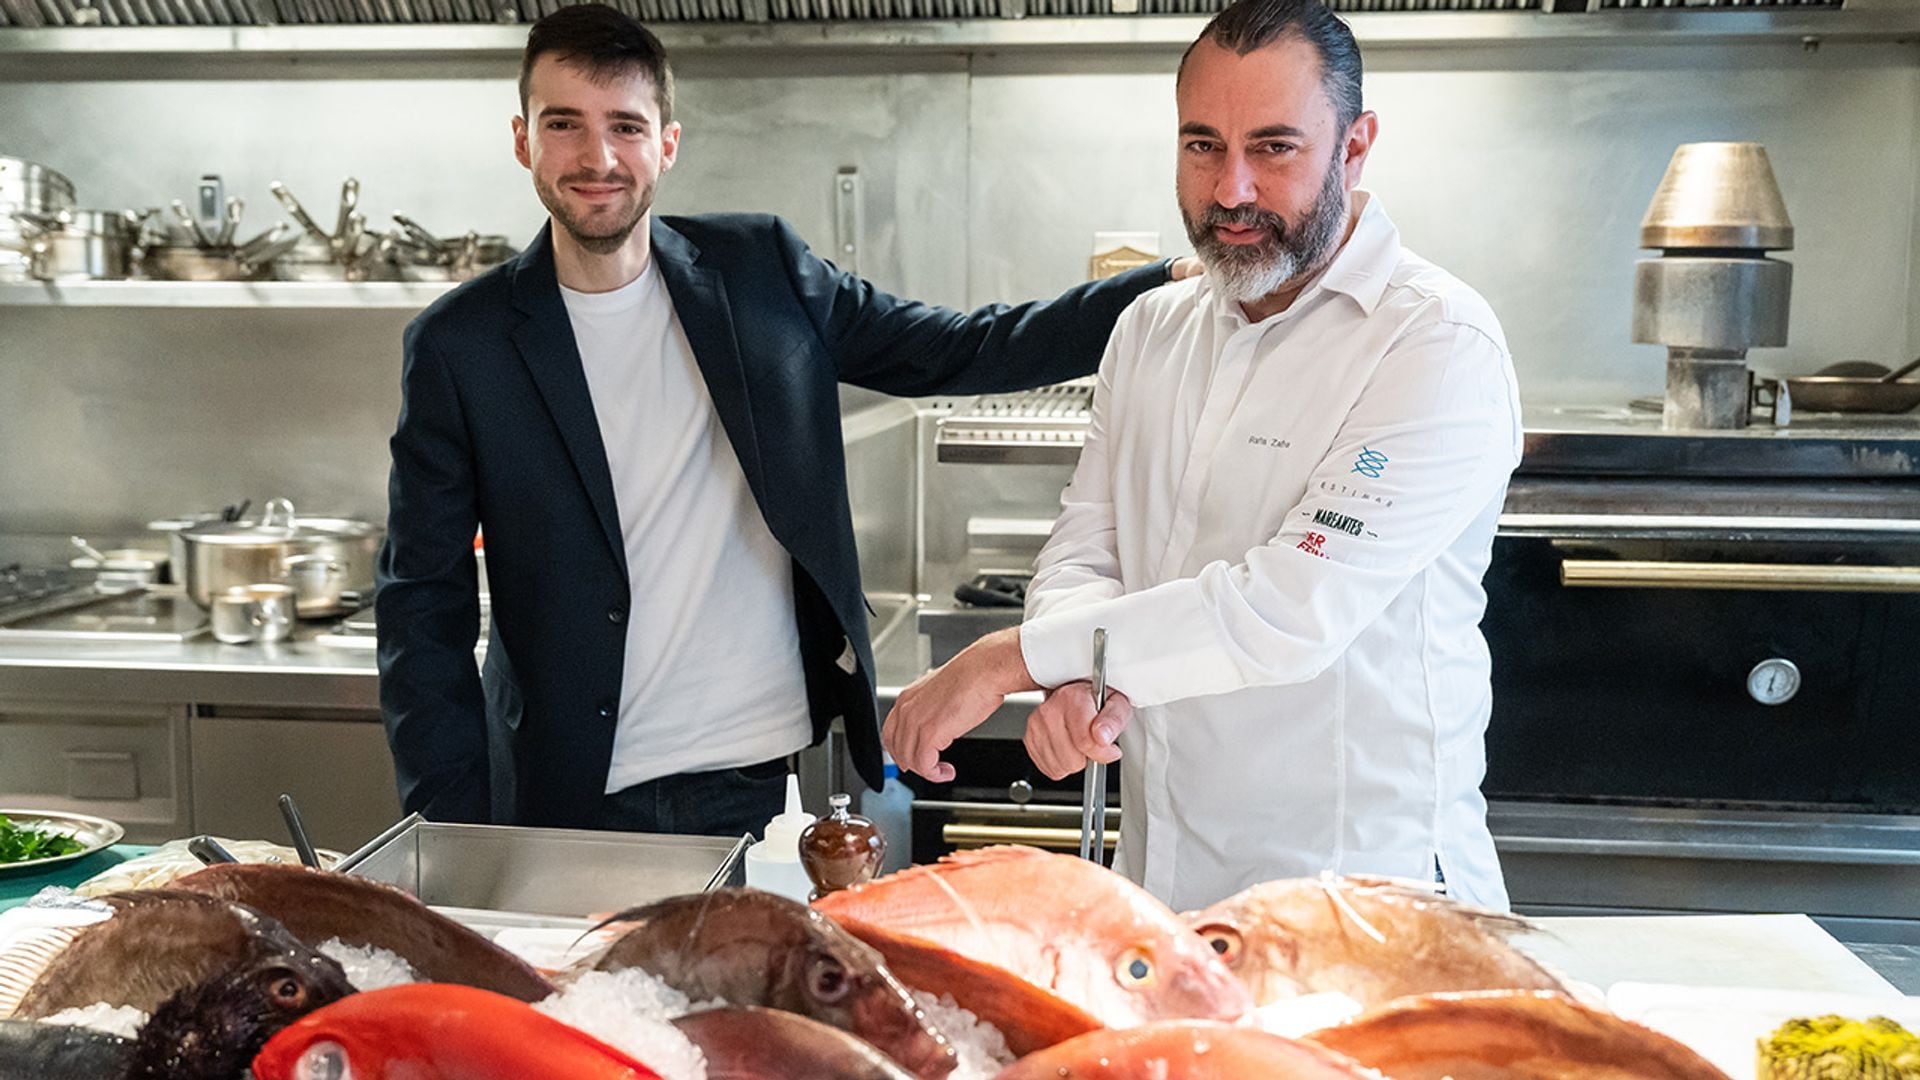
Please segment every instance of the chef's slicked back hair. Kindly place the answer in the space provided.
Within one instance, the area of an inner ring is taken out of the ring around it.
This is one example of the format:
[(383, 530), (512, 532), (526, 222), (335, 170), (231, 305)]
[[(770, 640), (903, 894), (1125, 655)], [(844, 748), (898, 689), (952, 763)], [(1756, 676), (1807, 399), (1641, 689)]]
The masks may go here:
[(654, 88), (662, 127), (672, 121), (674, 80), (664, 47), (656, 36), (636, 20), (604, 3), (582, 3), (561, 8), (535, 22), (530, 29), (520, 69), (519, 91), (522, 116), (527, 112), (531, 72), (537, 59), (545, 54), (585, 69), (595, 79), (614, 79), (640, 72), (648, 76)]
[(1363, 111), (1361, 52), (1349, 26), (1321, 0), (1236, 0), (1211, 21), (1181, 59), (1181, 72), (1195, 45), (1207, 40), (1243, 56), (1291, 36), (1312, 45), (1320, 61), (1323, 87), (1335, 110), (1340, 132), (1345, 132)]

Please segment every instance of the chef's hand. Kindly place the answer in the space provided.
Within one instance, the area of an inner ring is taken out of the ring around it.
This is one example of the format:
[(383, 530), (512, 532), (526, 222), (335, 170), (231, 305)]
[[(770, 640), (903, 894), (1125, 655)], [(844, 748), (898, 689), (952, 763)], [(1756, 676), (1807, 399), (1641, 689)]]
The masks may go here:
[(1085, 767), (1090, 760), (1106, 765), (1120, 760), (1121, 752), (1114, 742), (1130, 721), (1133, 706), (1124, 694), (1110, 690), (1105, 708), (1096, 715), (1090, 683), (1077, 682), (1057, 687), (1029, 717), (1024, 742), (1035, 765), (1050, 779), (1059, 780)]
[(1039, 689), (1028, 673), (1019, 643), (1017, 626), (982, 637), (943, 666), (919, 678), (901, 693), (882, 728), (883, 744), (898, 766), (935, 782), (951, 782), (956, 771), (939, 757), (957, 738), (983, 723), (1010, 693)]
[(1204, 264), (1196, 257), (1188, 256), (1173, 259), (1169, 269), (1169, 281), (1178, 281), (1204, 273)]

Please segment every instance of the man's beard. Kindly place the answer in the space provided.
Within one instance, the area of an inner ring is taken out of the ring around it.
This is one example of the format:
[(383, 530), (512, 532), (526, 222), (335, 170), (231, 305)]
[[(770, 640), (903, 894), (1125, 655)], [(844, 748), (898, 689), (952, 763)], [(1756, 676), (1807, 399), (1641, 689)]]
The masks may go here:
[(587, 171), (563, 175), (554, 185), (536, 179), (536, 192), (542, 202), (561, 226), (582, 249), (593, 254), (607, 254), (621, 248), (650, 207), (655, 188), (651, 182), (638, 189), (636, 198), (626, 208), (615, 208), (608, 213), (612, 221), (590, 225), (577, 218), (560, 195), (559, 189), (571, 183), (605, 184), (624, 183), (633, 186), (633, 177), (621, 171), (602, 176)]
[[(1229, 209), (1211, 202), (1197, 223), (1182, 206), (1182, 217), (1194, 249), (1205, 266), (1208, 279), (1230, 299), (1249, 304), (1277, 292), (1301, 274), (1319, 269), (1341, 240), (1347, 223), (1343, 162), (1336, 154), (1314, 203), (1296, 226), (1289, 227), (1282, 216), (1249, 203)], [(1266, 238), (1253, 244), (1232, 244), (1219, 239), (1213, 231), (1219, 225), (1250, 226), (1266, 230)]]

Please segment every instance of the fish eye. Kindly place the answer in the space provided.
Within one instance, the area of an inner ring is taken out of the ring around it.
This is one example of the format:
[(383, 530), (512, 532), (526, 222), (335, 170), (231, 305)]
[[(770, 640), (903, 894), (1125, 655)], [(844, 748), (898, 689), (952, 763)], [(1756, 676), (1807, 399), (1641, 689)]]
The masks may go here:
[(304, 1004), (307, 996), (305, 987), (293, 976), (285, 976), (274, 981), (270, 991), (275, 1003), (283, 1006), (298, 1007)]
[(852, 989), (844, 964), (830, 956), (816, 956), (811, 962), (807, 976), (807, 986), (812, 996), (818, 1000), (830, 1004), (835, 1003), (845, 998)]
[(1150, 954), (1145, 949), (1133, 948), (1122, 954), (1116, 965), (1116, 978), (1123, 987), (1136, 990), (1143, 989), (1151, 985), (1155, 978), (1155, 968)]
[(1218, 924), (1210, 924), (1197, 928), (1197, 932), (1223, 961), (1230, 965), (1236, 964), (1241, 957), (1244, 945), (1242, 937), (1239, 932), (1230, 926)]
[(296, 1063), (293, 1073), (293, 1080), (354, 1080), (354, 1074), (344, 1048), (336, 1043), (324, 1041), (315, 1043), (302, 1053)]

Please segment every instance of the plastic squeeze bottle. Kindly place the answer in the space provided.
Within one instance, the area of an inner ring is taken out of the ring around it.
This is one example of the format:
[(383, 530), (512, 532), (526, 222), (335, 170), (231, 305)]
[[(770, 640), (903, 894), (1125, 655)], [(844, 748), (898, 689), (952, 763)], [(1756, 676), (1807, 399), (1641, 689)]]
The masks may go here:
[(785, 811), (770, 819), (763, 832), (764, 839), (750, 846), (745, 853), (746, 884), (751, 887), (778, 894), (803, 903), (808, 902), (813, 886), (800, 861), (799, 836), (816, 819), (802, 808), (798, 775), (790, 774), (788, 778)]

